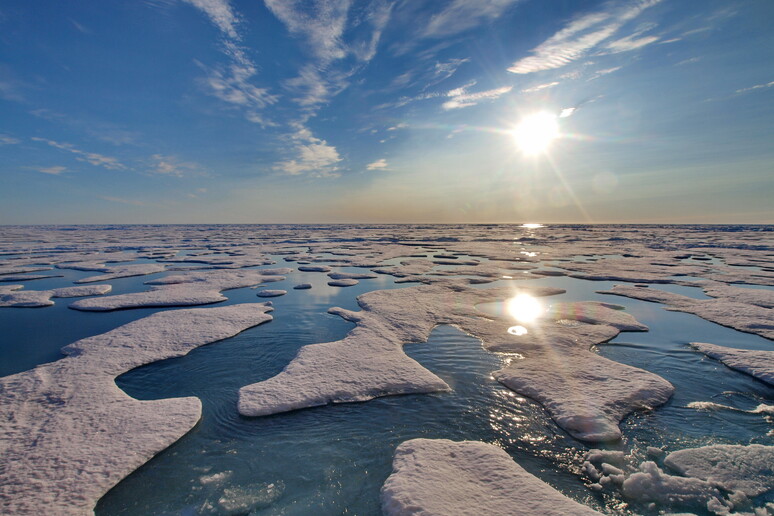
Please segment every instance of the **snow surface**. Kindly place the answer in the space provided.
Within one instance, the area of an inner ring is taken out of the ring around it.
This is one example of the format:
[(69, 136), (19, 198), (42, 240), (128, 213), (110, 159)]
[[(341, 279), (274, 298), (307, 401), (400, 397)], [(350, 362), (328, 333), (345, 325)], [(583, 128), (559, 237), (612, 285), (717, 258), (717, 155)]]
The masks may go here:
[(107, 333), (80, 340), (63, 348), (67, 358), (0, 379), (0, 476), (0, 513), (18, 515), (79, 515), (91, 513), (97, 501), (116, 483), (188, 432), (200, 419), (201, 403), (197, 398), (186, 398), (140, 401), (126, 395), (115, 383), (115, 377), (133, 368), (156, 361), (184, 355), (194, 348), (232, 336), (248, 328), (271, 320), (269, 305), (254, 303), (215, 308), (181, 310), (157, 313), (117, 328)]
[(51, 298), (66, 298), (90, 296), (103, 295), (109, 292), (113, 288), (109, 285), (101, 285), (66, 287), (47, 290), (35, 291), (19, 290), (24, 287), (21, 285), (12, 285), (4, 287), (0, 287), (0, 307), (43, 307), (55, 305)]
[(214, 270), (203, 272), (189, 272), (184, 274), (174, 275), (146, 282), (154, 287), (148, 291), (81, 300), (71, 304), (70, 308), (85, 311), (106, 311), (131, 308), (171, 306), (190, 306), (222, 302), (228, 298), (220, 293), (225, 290), (254, 286), (262, 283), (280, 281), (286, 278), (277, 274), (290, 269), (275, 269), (249, 270), (231, 269), (229, 270)]
[(670, 310), (692, 313), (706, 320), (744, 332), (757, 334), (766, 338), (774, 340), (774, 309), (745, 303), (733, 297), (724, 297), (708, 299), (696, 299), (678, 294), (655, 289), (621, 285), (617, 285), (612, 289), (598, 293), (618, 295), (668, 305)]
[(746, 373), (770, 385), (774, 385), (774, 351), (744, 350), (720, 346), (707, 343), (691, 342), (691, 347), (703, 353), (709, 357), (718, 360), (730, 368)]
[(393, 472), (382, 487), (382, 505), (384, 513), (389, 516), (417, 515), (426, 516), (499, 515), (584, 516), (599, 515), (600, 513), (565, 496), (518, 465), (506, 452), (494, 445), (473, 441), (454, 442), (449, 440), (414, 439), (402, 443), (396, 450), (393, 461)]
[(276, 297), (285, 295), (287, 292), (286, 290), (276, 289), (265, 289), (257, 292), (257, 297)]

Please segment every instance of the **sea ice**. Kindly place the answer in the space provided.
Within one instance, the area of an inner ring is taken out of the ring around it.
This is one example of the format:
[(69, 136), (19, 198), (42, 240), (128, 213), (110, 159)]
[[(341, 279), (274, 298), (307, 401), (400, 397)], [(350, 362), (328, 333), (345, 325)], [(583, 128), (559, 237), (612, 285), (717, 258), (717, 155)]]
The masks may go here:
[(19, 290), (24, 287), (21, 285), (10, 285), (9, 288), (0, 287), (0, 307), (42, 307), (55, 305), (51, 298), (66, 298), (90, 296), (103, 295), (109, 292), (113, 288), (109, 285), (78, 286), (72, 287), (66, 287), (48, 290), (36, 291)]
[(703, 353), (709, 357), (718, 360), (730, 368), (746, 373), (770, 385), (774, 385), (774, 351), (744, 350), (720, 346), (707, 343), (691, 342), (691, 347)]
[(270, 269), (256, 270), (230, 269), (228, 270), (212, 270), (204, 272), (189, 272), (185, 274), (174, 275), (146, 282), (146, 284), (153, 285), (152, 289), (148, 291), (81, 300), (71, 304), (70, 308), (86, 311), (106, 311), (130, 308), (170, 306), (188, 306), (224, 302), (227, 298), (220, 291), (257, 285), (263, 283), (284, 280), (283, 276), (275, 275), (290, 269)]
[[(620, 439), (619, 421), (631, 411), (651, 408), (663, 403), (672, 395), (672, 385), (655, 374), (606, 359), (590, 351), (591, 347), (615, 337), (619, 331), (614, 325), (640, 330), (645, 329), (629, 315), (604, 303), (561, 304), (558, 312), (548, 314), (519, 336), (508, 332), (515, 322), (509, 318), (489, 319), (474, 308), (476, 304), (508, 298), (520, 292), (540, 296), (562, 293), (561, 289), (537, 287), (477, 289), (459, 281), (447, 281), (434, 285), (370, 292), (358, 297), (360, 313), (333, 307), (328, 311), (358, 324), (343, 340), (305, 346), (278, 376), (240, 389), (239, 412), (247, 416), (259, 416), (330, 403), (366, 400), (390, 394), (419, 393), (448, 390), (447, 384), (405, 355), (401, 348), (405, 342), (425, 342), (434, 327), (440, 324), (451, 324), (480, 339), (487, 351), (517, 353), (524, 357), (495, 372), (495, 378), (508, 387), (541, 403), (557, 424), (579, 439), (596, 441)], [(568, 321), (567, 317), (581, 317), (596, 324)]]
[(756, 334), (774, 340), (774, 309), (765, 308), (757, 305), (743, 303), (732, 298), (696, 299), (678, 294), (656, 289), (619, 285), (615, 285), (611, 290), (598, 292), (604, 294), (613, 294), (658, 303), (666, 304), (670, 310), (692, 313), (706, 320), (744, 332)]
[(257, 292), (257, 297), (276, 297), (285, 295), (287, 292), (286, 290), (276, 289), (265, 289)]
[(389, 516), (401, 516), (411, 514), (426, 516), (498, 515), (589, 516), (600, 513), (569, 498), (525, 470), (500, 448), (483, 442), (469, 441), (456, 442), (442, 439), (414, 439), (402, 443), (394, 452), (393, 471), (382, 488), (382, 505), (384, 513)]
[(329, 286), (340, 287), (347, 287), (356, 285), (360, 282), (356, 279), (347, 278), (343, 279), (338, 279), (330, 281), (327, 283)]
[(0, 470), (0, 513), (19, 515), (79, 515), (91, 513), (98, 499), (123, 478), (188, 432), (200, 419), (201, 403), (196, 397), (142, 401), (130, 397), (115, 385), (115, 377), (133, 368), (159, 360), (184, 355), (194, 348), (232, 336), (248, 328), (271, 320), (269, 305), (254, 303), (215, 308), (160, 312), (117, 328), (107, 333), (80, 340), (63, 348), (68, 357), (22, 373), (0, 378), (0, 435), (2, 466)]

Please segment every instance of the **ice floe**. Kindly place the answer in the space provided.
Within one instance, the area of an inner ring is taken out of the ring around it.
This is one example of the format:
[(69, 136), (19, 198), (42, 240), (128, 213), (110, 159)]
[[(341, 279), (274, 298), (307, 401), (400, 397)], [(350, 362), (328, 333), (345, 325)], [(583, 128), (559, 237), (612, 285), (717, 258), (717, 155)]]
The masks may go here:
[(610, 291), (600, 291), (600, 293), (618, 295), (667, 305), (670, 310), (691, 313), (709, 321), (733, 328), (740, 331), (757, 334), (770, 339), (774, 340), (774, 310), (755, 305), (743, 303), (731, 298), (696, 299), (674, 293), (656, 289), (622, 285), (615, 285)]
[(106, 311), (131, 308), (171, 306), (190, 306), (222, 302), (228, 298), (220, 292), (226, 290), (253, 286), (263, 283), (285, 280), (284, 276), (278, 276), (289, 269), (271, 269), (255, 270), (233, 269), (231, 270), (219, 270), (191, 272), (184, 274), (174, 275), (146, 282), (154, 287), (148, 291), (81, 300), (71, 304), (70, 308), (85, 311)]
[(66, 298), (92, 296), (103, 295), (111, 291), (111, 285), (100, 285), (86, 286), (64, 287), (55, 289), (38, 291), (30, 290), (20, 290), (23, 285), (12, 285), (4, 287), (0, 287), (0, 307), (43, 307), (55, 305), (51, 298)]
[[(495, 378), (508, 387), (540, 402), (559, 425), (577, 438), (594, 441), (614, 440), (620, 438), (619, 421), (630, 412), (654, 407), (665, 402), (673, 391), (671, 384), (654, 374), (606, 359), (591, 351), (592, 346), (605, 342), (618, 334), (618, 326), (641, 331), (646, 328), (624, 312), (603, 303), (560, 304), (557, 312), (548, 314), (519, 335), (508, 332), (515, 322), (509, 318), (491, 319), (475, 309), (476, 304), (508, 298), (518, 293), (542, 296), (561, 293), (561, 289), (537, 287), (478, 289), (459, 281), (448, 281), (434, 285), (370, 292), (358, 297), (360, 313), (333, 307), (328, 311), (358, 324), (343, 340), (305, 346), (278, 376), (240, 389), (239, 412), (247, 416), (259, 416), (330, 403), (367, 400), (382, 395), (449, 390), (446, 383), (405, 355), (401, 348), (405, 342), (425, 342), (433, 328), (440, 324), (451, 324), (480, 339), (488, 351), (520, 354), (524, 359), (514, 361), (494, 373)], [(596, 324), (583, 323), (567, 317), (580, 318)]]
[(403, 443), (396, 449), (393, 460), (393, 471), (384, 484), (381, 495), (383, 512), (389, 516), (399, 516), (414, 514), (426, 516), (444, 516), (498, 514), (560, 516), (573, 515), (584, 516), (599, 515), (600, 513), (569, 498), (525, 470), (500, 448), (490, 444), (474, 441), (457, 442), (440, 439), (413, 439)]
[(746, 373), (770, 385), (774, 385), (774, 351), (747, 350), (725, 347), (707, 343), (691, 342), (690, 346), (711, 358), (718, 360), (730, 368)]
[(158, 313), (130, 323), (103, 334), (81, 340), (65, 347), (66, 358), (17, 374), (0, 379), (0, 441), (3, 466), (0, 470), (0, 513), (19, 515), (79, 515), (91, 513), (98, 499), (120, 480), (189, 431), (200, 419), (201, 403), (197, 398), (186, 398), (140, 401), (126, 395), (115, 383), (115, 377), (133, 368), (159, 360), (184, 355), (194, 348), (230, 337), (248, 328), (270, 320), (270, 306), (255, 303), (207, 309), (193, 309)]
[(275, 289), (265, 289), (257, 292), (256, 296), (265, 298), (272, 297), (278, 297), (287, 294), (287, 290)]

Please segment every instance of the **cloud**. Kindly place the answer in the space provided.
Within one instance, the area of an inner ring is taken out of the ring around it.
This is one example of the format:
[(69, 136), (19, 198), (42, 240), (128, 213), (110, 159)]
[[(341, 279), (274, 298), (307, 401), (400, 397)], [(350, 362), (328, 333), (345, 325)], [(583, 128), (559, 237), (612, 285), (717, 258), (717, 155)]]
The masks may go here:
[(753, 91), (767, 88), (774, 87), (774, 81), (770, 82), (756, 85), (749, 87), (736, 90), (735, 93), (740, 94), (748, 93)]
[(450, 91), (445, 95), (452, 99), (442, 104), (443, 109), (448, 110), (473, 106), (484, 100), (492, 100), (498, 98), (512, 90), (512, 86), (503, 87), (475, 93), (468, 93), (467, 88), (475, 84), (475, 81), (465, 86)]
[(546, 89), (552, 88), (560, 83), (555, 81), (555, 82), (546, 83), (535, 86), (521, 90), (522, 93), (532, 93), (540, 91)]
[(192, 5), (204, 12), (210, 18), (211, 22), (217, 26), (226, 36), (232, 39), (240, 39), (235, 27), (238, 21), (237, 17), (231, 9), (228, 0), (182, 0)]
[(138, 206), (145, 206), (145, 203), (141, 201), (121, 198), (109, 196), (98, 196), (98, 198), (106, 201), (124, 204)]
[(153, 165), (151, 172), (157, 174), (178, 177), (182, 177), (193, 174), (200, 175), (205, 175), (199, 170), (199, 166), (195, 163), (189, 162), (181, 162), (176, 156), (167, 156), (159, 154), (154, 154), (151, 158)]
[(459, 33), (477, 26), (484, 21), (488, 21), (496, 19), (509, 7), (520, 0), (480, 0), (476, 1), (466, 0), (455, 0), (444, 9), (431, 17), (422, 36), (432, 38), (443, 38)]
[(312, 60), (301, 68), (299, 75), (285, 83), (286, 87), (298, 95), (294, 100), (311, 114), (314, 109), (342, 91), (349, 85), (348, 80), (374, 57), (383, 30), (390, 18), (393, 4), (383, 0), (364, 2), (325, 0), (265, 0), (266, 7), (286, 26), (290, 34), (303, 40)]
[(383, 170), (388, 168), (388, 162), (387, 164), (386, 159), (383, 158), (366, 165), (366, 169), (370, 171), (375, 170)]
[(271, 94), (267, 88), (260, 88), (254, 85), (250, 81), (257, 73), (257, 68), (250, 63), (234, 62), (226, 68), (208, 70), (208, 76), (202, 80), (206, 90), (212, 95), (221, 100), (232, 105), (243, 109), (246, 118), (250, 121), (265, 126), (275, 125), (263, 117), (259, 112), (264, 108), (277, 102), (279, 98), (277, 95)]
[(78, 161), (86, 162), (99, 167), (111, 170), (120, 170), (128, 168), (115, 158), (81, 150), (70, 144), (57, 142), (55, 141), (37, 137), (32, 137), (32, 141), (42, 142), (58, 149), (66, 151), (75, 155)]
[[(532, 55), (515, 62), (508, 70), (510, 73), (525, 74), (559, 68), (584, 57), (597, 46), (617, 33), (625, 23), (637, 17), (644, 10), (660, 2), (662, 0), (640, 0), (627, 3), (621, 8), (587, 14), (573, 20), (547, 40), (532, 50)], [(653, 41), (647, 37), (629, 40), (625, 37), (611, 43), (609, 50), (620, 52), (639, 48)]]
[(220, 30), (225, 38), (222, 44), (222, 51), (231, 61), (230, 65), (212, 68), (201, 65), (208, 75), (200, 81), (207, 93), (241, 110), (247, 120), (265, 127), (276, 125), (259, 112), (266, 107), (277, 102), (279, 97), (269, 92), (268, 88), (258, 87), (252, 83), (259, 70), (238, 44), (242, 37), (237, 30), (239, 19), (227, 0), (183, 0), (205, 13)]
[(612, 53), (617, 53), (635, 50), (643, 47), (659, 40), (659, 38), (655, 36), (648, 36), (642, 37), (628, 36), (610, 43), (605, 47)]
[(12, 145), (21, 143), (21, 140), (12, 137), (4, 134), (0, 134), (0, 145)]
[(53, 167), (48, 167), (32, 168), (35, 170), (42, 173), (46, 174), (55, 175), (59, 175), (67, 169), (63, 166), (51, 166)]
[(297, 158), (279, 162), (273, 168), (288, 175), (299, 175), (306, 174), (312, 177), (319, 177), (334, 178), (339, 176), (337, 164), (342, 160), (336, 148), (325, 141), (314, 137), (308, 128), (301, 126), (297, 126), (298, 131), (290, 137), (294, 142), (294, 151)]

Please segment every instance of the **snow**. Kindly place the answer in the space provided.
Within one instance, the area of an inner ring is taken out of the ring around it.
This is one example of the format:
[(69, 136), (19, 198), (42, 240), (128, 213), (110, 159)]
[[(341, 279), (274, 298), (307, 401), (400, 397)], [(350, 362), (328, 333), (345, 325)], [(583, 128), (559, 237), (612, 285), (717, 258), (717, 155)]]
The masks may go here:
[(353, 286), (358, 284), (359, 282), (358, 280), (349, 278), (339, 279), (330, 281), (327, 283), (329, 286), (340, 287), (348, 287)]
[(389, 516), (398, 516), (410, 514), (425, 516), (445, 516), (498, 514), (519, 515), (565, 516), (569, 514), (580, 516), (596, 515), (600, 513), (567, 497), (522, 468), (506, 452), (494, 445), (473, 441), (454, 442), (449, 440), (415, 439), (402, 443), (396, 450), (393, 461), (393, 471), (382, 488), (382, 505), (384, 513)]
[(273, 290), (271, 289), (259, 290), (256, 295), (259, 297), (276, 297), (285, 295), (288, 292), (285, 290), (275, 289)]
[[(449, 390), (449, 385), (404, 354), (401, 346), (407, 342), (424, 342), (437, 324), (451, 324), (482, 340), (485, 349), (494, 352), (518, 353), (524, 357), (495, 372), (494, 377), (506, 386), (541, 403), (557, 424), (577, 438), (592, 441), (607, 441), (620, 439), (618, 424), (623, 417), (633, 411), (652, 408), (665, 402), (672, 395), (672, 385), (655, 374), (600, 357), (589, 349), (616, 336), (619, 331), (614, 325), (641, 330), (645, 328), (624, 312), (601, 303), (559, 304), (561, 310), (542, 319), (525, 334), (516, 337), (507, 331), (515, 322), (509, 318), (488, 319), (475, 309), (476, 304), (510, 297), (520, 293), (542, 296), (561, 293), (561, 289), (536, 287), (477, 289), (461, 281), (448, 280), (438, 284), (393, 290), (375, 291), (359, 296), (360, 313), (333, 307), (328, 311), (358, 325), (343, 340), (305, 346), (280, 374), (265, 381), (241, 388), (239, 398), (239, 412), (246, 416), (260, 416), (331, 403), (362, 401), (385, 395)], [(596, 322), (592, 324), (566, 320), (570, 315)]]
[(184, 355), (194, 348), (232, 336), (250, 327), (271, 320), (269, 305), (255, 303), (216, 308), (182, 310), (158, 313), (117, 328), (107, 333), (84, 339), (64, 347), (67, 358), (0, 379), (0, 437), (3, 466), (0, 470), (0, 513), (19, 515), (79, 515), (91, 513), (97, 501), (116, 483), (188, 432), (200, 419), (201, 403), (197, 398), (186, 398), (140, 401), (130, 397), (115, 385), (115, 377), (133, 368), (156, 361)]
[(744, 350), (720, 346), (707, 343), (691, 342), (690, 346), (709, 357), (718, 360), (730, 368), (746, 373), (770, 385), (774, 385), (774, 351)]
[[(675, 505), (722, 515), (728, 514), (733, 510), (748, 510), (751, 506), (751, 499), (774, 488), (772, 469), (774, 462), (774, 446), (748, 445), (715, 445), (680, 450), (668, 454), (663, 460), (664, 466), (678, 475), (671, 474), (663, 470), (653, 461), (646, 461), (636, 466), (631, 466), (622, 452), (599, 450), (590, 450), (582, 467), (586, 475), (593, 483), (590, 487), (596, 490), (619, 490), (628, 501), (639, 505), (656, 504), (663, 509)], [(664, 455), (663, 449), (647, 447), (648, 454), (659, 459)], [(752, 508), (762, 515), (762, 508)]]
[(130, 264), (105, 268), (105, 274), (84, 278), (76, 281), (75, 283), (87, 283), (105, 281), (120, 278), (147, 275), (165, 271), (167, 266), (159, 264)]
[(113, 288), (109, 285), (100, 285), (86, 286), (66, 287), (48, 290), (36, 291), (19, 290), (24, 287), (21, 285), (11, 285), (4, 287), (0, 287), (0, 307), (40, 307), (53, 306), (54, 302), (50, 298), (66, 298), (90, 296), (103, 295), (109, 292)]
[(647, 301), (665, 304), (672, 310), (691, 313), (709, 321), (741, 331), (756, 334), (774, 340), (774, 309), (765, 308), (757, 305), (744, 303), (732, 297), (724, 297), (709, 299), (696, 299), (681, 295), (656, 289), (619, 285), (615, 285), (613, 289), (598, 293), (624, 296)]
[(298, 271), (307, 272), (327, 272), (331, 271), (331, 267), (322, 265), (302, 265), (298, 267)]
[(737, 445), (717, 445), (681, 450), (668, 454), (664, 461), (665, 465), (683, 475), (705, 480), (728, 491), (740, 491), (751, 498), (774, 489), (774, 446), (766, 446), (758, 444), (752, 444), (747, 446)]
[(185, 274), (174, 275), (146, 282), (154, 287), (148, 291), (81, 300), (71, 304), (70, 308), (85, 311), (106, 311), (130, 308), (172, 306), (188, 306), (224, 302), (227, 298), (220, 291), (257, 285), (263, 283), (285, 280), (283, 276), (275, 275), (289, 269), (280, 269), (248, 270), (232, 269), (230, 270), (214, 270), (203, 272), (189, 272)]

